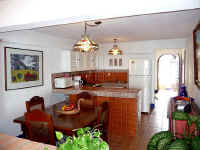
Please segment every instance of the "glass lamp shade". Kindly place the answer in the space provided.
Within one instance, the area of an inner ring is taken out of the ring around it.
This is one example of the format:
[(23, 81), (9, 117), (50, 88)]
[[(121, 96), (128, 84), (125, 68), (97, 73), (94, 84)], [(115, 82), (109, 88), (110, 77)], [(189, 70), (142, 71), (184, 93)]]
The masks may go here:
[(87, 35), (83, 35), (81, 39), (82, 40), (80, 40), (74, 45), (74, 49), (81, 52), (85, 52), (94, 51), (98, 50), (99, 46), (98, 44), (93, 41), (89, 39)]
[(114, 47), (108, 51), (108, 54), (113, 55), (122, 55), (122, 51), (120, 50), (116, 44), (112, 46)]

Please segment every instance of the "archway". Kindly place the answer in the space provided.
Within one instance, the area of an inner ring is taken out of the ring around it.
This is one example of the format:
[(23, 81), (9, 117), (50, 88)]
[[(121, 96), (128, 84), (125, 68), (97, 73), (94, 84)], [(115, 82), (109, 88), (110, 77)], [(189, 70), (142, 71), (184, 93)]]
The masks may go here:
[(179, 85), (181, 81), (179, 80), (181, 79), (180, 76), (180, 59), (178, 55), (170, 54), (166, 54), (161, 56), (160, 57), (158, 60), (158, 89), (161, 90), (171, 90), (175, 92), (178, 92)]

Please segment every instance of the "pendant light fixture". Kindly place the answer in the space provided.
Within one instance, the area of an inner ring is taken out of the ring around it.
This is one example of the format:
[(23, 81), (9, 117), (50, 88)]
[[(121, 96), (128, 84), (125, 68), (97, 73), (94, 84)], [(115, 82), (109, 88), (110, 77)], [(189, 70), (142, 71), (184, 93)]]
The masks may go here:
[(117, 44), (115, 43), (117, 43), (117, 39), (113, 39), (114, 41), (114, 43), (113, 48), (108, 51), (108, 54), (113, 55), (122, 55), (122, 51), (119, 49)]
[(92, 52), (98, 50), (99, 46), (99, 45), (92, 40), (88, 38), (90, 37), (87, 36), (87, 26), (96, 26), (100, 24), (99, 22), (96, 23), (95, 21), (95, 25), (90, 25), (86, 23), (88, 22), (84, 22), (85, 28), (84, 34), (82, 36), (81, 40), (80, 40), (73, 46), (75, 51), (84, 52)]

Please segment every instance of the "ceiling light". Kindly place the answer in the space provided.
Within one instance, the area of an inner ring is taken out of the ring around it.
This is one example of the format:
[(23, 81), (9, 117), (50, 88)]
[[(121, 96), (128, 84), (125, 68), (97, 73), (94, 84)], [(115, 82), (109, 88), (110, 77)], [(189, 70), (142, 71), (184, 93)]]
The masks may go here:
[(113, 39), (114, 41), (114, 43), (113, 48), (108, 51), (108, 54), (113, 55), (122, 55), (122, 51), (119, 49), (117, 43), (116, 45), (117, 39)]
[[(74, 46), (74, 50), (82, 52), (96, 51), (97, 49), (98, 51), (99, 45), (92, 40), (90, 39), (89, 38), (86, 33), (87, 31), (87, 26), (92, 26), (86, 23), (88, 22), (85, 22), (85, 30), (83, 35), (82, 36), (81, 40), (78, 41)], [(100, 24), (97, 24), (94, 26), (98, 25)]]

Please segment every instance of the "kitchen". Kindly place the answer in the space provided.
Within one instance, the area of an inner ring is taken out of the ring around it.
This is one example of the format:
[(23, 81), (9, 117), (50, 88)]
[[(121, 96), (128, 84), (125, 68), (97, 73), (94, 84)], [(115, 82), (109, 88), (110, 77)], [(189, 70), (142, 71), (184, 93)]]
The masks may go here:
[[(22, 47), (36, 49), (46, 49), (45, 55), (49, 57), (45, 60), (45, 66), (52, 66), (50, 67), (46, 67), (44, 72), (45, 72), (44, 76), (45, 80), (45, 88), (41, 92), (39, 88), (35, 88), (35, 93), (30, 89), (26, 89), (19, 93), (22, 99), (26, 99), (30, 98), (30, 95), (36, 95), (40, 94), (45, 96), (48, 100), (46, 101), (47, 105), (56, 102), (53, 99), (54, 95), (49, 95), (51, 90), (51, 83), (48, 82), (51, 80), (51, 74), (53, 73), (66, 72), (70, 72), (71, 67), (61, 68), (65, 65), (71, 65), (68, 63), (63, 63), (62, 60), (56, 59), (63, 57), (63, 53), (68, 53), (65, 55), (69, 55), (71, 53), (69, 51), (59, 50), (57, 52), (55, 46), (60, 47), (57, 49), (71, 49), (71, 47), (74, 43), (74, 40), (69, 40), (67, 48), (64, 48), (64, 40), (62, 44), (58, 39), (56, 46), (54, 45), (51, 43), (54, 39), (48, 38), (51, 42), (47, 42), (42, 44), (35, 39), (37, 38), (32, 38), (28, 39), (29, 36), (33, 36), (37, 37), (37, 34), (33, 32), (27, 33), (29, 32), (24, 31), (23, 34), (26, 34), (27, 38), (23, 38), (22, 32), (17, 34), (18, 39), (16, 38), (10, 33), (12, 36), (12, 38), (5, 34), (4, 33), (5, 40), (4, 44), (2, 41), (1, 46), (8, 45), (18, 47)], [(148, 58), (152, 59), (154, 56), (154, 52), (153, 54), (155, 48), (161, 49), (166, 48), (170, 48), (174, 49), (179, 48), (186, 48), (187, 39), (183, 38), (178, 39), (156, 40), (145, 41), (131, 42), (124, 42), (120, 40), (118, 44), (119, 48), (126, 54), (121, 57), (140, 58)], [(112, 48), (113, 44), (112, 39), (111, 39), (110, 43), (102, 44), (101, 47), (101, 52), (100, 56), (96, 62), (99, 69), (120, 69), (119, 67), (113, 68), (109, 66), (109, 59), (103, 57), (111, 57), (109, 56), (105, 56), (110, 48)], [(2, 103), (5, 106), (2, 110), (7, 108), (15, 110), (15, 114), (11, 114), (10, 112), (6, 111), (1, 115), (3, 119), (7, 120), (5, 116), (9, 116), (10, 119), (17, 115), (19, 116), (22, 112), (26, 111), (22, 107), (22, 102), (14, 102), (18, 108), (14, 108), (14, 106), (11, 106), (12, 102), (7, 102), (6, 103), (4, 99)], [(20, 129), (17, 125), (11, 125), (8, 120), (5, 124), (4, 122), (2, 128), (3, 131), (8, 124), (8, 129), (11, 129), (7, 134), (16, 135)], [(15, 92), (3, 92), (3, 97), (9, 97), (14, 99)], [(122, 65), (121, 69), (128, 70), (128, 65), (123, 65)], [(154, 93), (154, 82), (152, 82), (152, 96)], [(78, 35), (77, 41), (79, 39), (82, 32), (77, 33), (77, 37)], [(152, 60), (152, 68), (154, 68), (154, 60)], [(97, 33), (98, 29), (93, 28), (91, 35), (95, 29)], [(47, 49), (55, 49), (53, 52)], [(128, 60), (125, 58), (121, 60)], [(3, 84), (1, 84), (3, 90)], [(6, 115), (5, 112), (9, 112)], [(123, 63), (128, 64), (128, 62)], [(67, 68), (68, 70), (64, 70)], [(18, 109), (22, 108), (22, 110)]]

